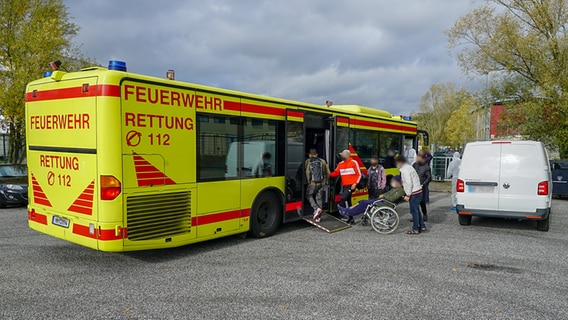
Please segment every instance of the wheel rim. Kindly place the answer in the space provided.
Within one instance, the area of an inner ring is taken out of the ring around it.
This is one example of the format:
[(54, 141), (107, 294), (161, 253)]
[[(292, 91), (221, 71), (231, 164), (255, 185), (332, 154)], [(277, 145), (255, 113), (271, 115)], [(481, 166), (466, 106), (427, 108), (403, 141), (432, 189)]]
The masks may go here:
[(372, 228), (379, 233), (386, 234), (391, 233), (396, 230), (398, 226), (399, 220), (398, 214), (393, 210), (389, 208), (380, 208), (374, 212), (371, 219)]
[(257, 221), (259, 226), (264, 229), (265, 228), (269, 228), (274, 222), (275, 216), (276, 216), (274, 207), (271, 203), (267, 202), (262, 202), (259, 206), (257, 212)]

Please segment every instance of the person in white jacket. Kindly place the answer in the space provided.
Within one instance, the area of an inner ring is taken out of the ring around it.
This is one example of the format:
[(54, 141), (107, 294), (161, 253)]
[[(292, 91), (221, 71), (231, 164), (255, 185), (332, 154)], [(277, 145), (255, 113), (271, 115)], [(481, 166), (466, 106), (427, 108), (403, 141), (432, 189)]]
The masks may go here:
[(456, 191), (458, 177), (459, 173), (459, 168), (461, 164), (461, 157), (459, 152), (455, 152), (453, 156), (453, 160), (450, 163), (447, 170), (446, 177), (447, 179), (451, 178), (452, 180), (452, 210), (456, 210), (457, 200), (457, 189)]
[(416, 160), (416, 157), (417, 153), (413, 146), (411, 142), (409, 142), (405, 147), (406, 151), (405, 152), (405, 156), (408, 164), (412, 165)]
[(406, 157), (402, 156), (398, 156), (395, 161), (398, 169), (400, 170), (402, 180), (402, 184), (405, 191), (406, 196), (404, 197), (405, 201), (409, 201), (410, 212), (413, 219), (413, 224), (412, 229), (407, 232), (407, 234), (416, 235), (427, 230), (421, 213), (420, 212), (420, 203), (422, 199), (422, 186), (418, 175), (415, 169), (407, 163)]

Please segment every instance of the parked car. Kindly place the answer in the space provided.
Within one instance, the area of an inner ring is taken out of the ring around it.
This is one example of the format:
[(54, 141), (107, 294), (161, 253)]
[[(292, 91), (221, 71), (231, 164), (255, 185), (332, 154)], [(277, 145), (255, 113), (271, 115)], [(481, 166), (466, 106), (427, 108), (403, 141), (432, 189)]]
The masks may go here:
[(552, 192), (553, 196), (564, 197), (568, 196), (568, 161), (564, 160), (551, 160), (550, 164), (552, 175), (552, 181), (553, 185)]
[(28, 202), (28, 178), (27, 167), (24, 165), (0, 165), (0, 208), (4, 208), (8, 206), (19, 206), (17, 205), (25, 206)]
[(462, 159), (456, 188), (457, 194), (457, 206), (456, 210), (459, 215), (459, 222), (462, 226), (471, 224), (472, 216), (498, 217), (512, 219), (537, 220), (537, 230), (548, 231), (550, 218), (552, 193), (552, 184), (551, 173), (547, 153), (542, 143), (534, 141), (487, 141), (467, 144)]

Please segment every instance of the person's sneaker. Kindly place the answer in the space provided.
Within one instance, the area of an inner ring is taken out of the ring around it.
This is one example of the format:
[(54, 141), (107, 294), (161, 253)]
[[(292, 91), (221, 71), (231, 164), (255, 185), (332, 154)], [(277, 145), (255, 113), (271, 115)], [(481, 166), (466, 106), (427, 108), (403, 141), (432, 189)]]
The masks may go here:
[(347, 214), (347, 209), (343, 207), (340, 205), (336, 206), (338, 207), (339, 214), (344, 218), (349, 218), (349, 216)]
[(316, 222), (320, 222), (321, 220), (321, 215), (323, 211), (323, 210), (319, 208), (317, 209), (316, 210), (314, 214), (313, 219)]

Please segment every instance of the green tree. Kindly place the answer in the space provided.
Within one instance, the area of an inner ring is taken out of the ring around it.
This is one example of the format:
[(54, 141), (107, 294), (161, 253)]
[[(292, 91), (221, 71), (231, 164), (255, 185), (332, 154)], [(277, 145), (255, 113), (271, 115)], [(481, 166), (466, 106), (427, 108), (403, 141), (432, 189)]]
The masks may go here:
[(24, 92), (26, 84), (31, 81), (40, 78), (46, 69), (49, 61), (60, 59), (67, 63), (69, 68), (73, 68), (83, 64), (85, 60), (79, 53), (78, 47), (72, 43), (72, 38), (77, 34), (79, 27), (71, 21), (67, 9), (62, 0), (1, 0), (0, 5), (0, 109), (9, 127), (9, 152), (7, 156), (8, 163), (21, 163), (25, 155), (23, 148), (25, 137)]
[(470, 95), (465, 88), (457, 88), (455, 84), (451, 83), (446, 83), (442, 84), (433, 84), (430, 88), (423, 96), (420, 104), (418, 113), (413, 117), (418, 124), (420, 128), (429, 131), (431, 144), (438, 145), (447, 145), (451, 142), (448, 138), (446, 128), (449, 124), (450, 118), (454, 112), (458, 110), (464, 103), (464, 101), (470, 99)]
[(452, 112), (444, 129), (444, 135), (446, 140), (446, 144), (458, 150), (462, 150), (468, 142), (474, 141), (476, 137), (475, 126), (475, 118), (472, 114), (476, 108), (476, 100), (471, 97), (466, 97), (460, 100), (460, 104), (458, 108)]
[(517, 83), (522, 83), (522, 102), (514, 111), (522, 114), (523, 122), (517, 124), (521, 133), (549, 144), (559, 146), (561, 151), (568, 150), (568, 69), (568, 0), (484, 0), (480, 6), (459, 19), (452, 28), (446, 31), (449, 41), (449, 48), (453, 50), (458, 49), (457, 58), (458, 62), (465, 72), (473, 76), (495, 73), (507, 79), (512, 79)]

